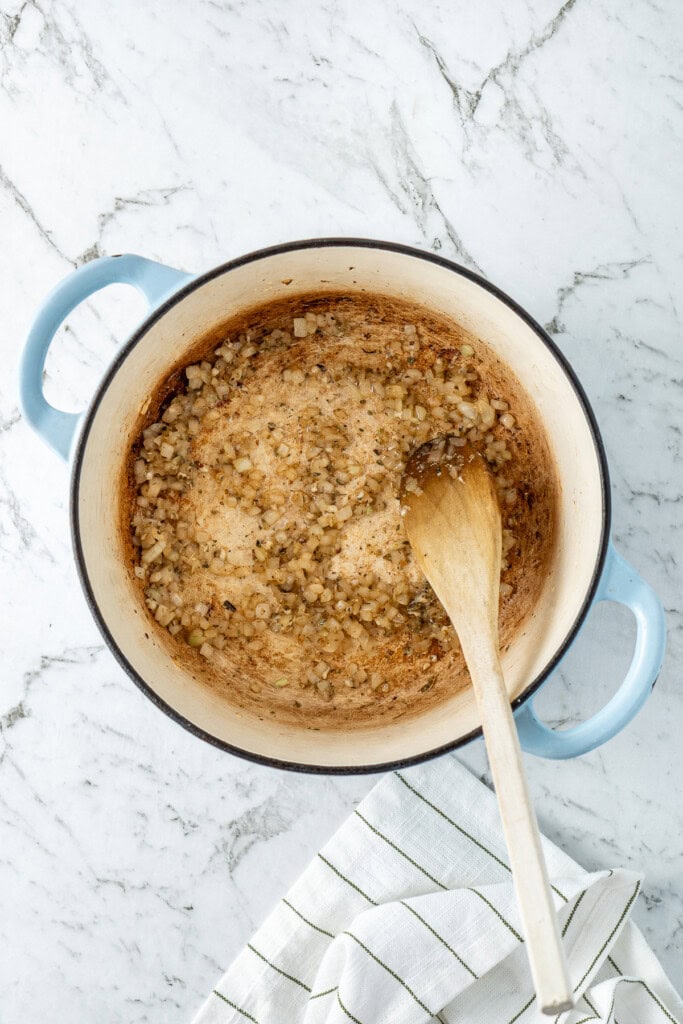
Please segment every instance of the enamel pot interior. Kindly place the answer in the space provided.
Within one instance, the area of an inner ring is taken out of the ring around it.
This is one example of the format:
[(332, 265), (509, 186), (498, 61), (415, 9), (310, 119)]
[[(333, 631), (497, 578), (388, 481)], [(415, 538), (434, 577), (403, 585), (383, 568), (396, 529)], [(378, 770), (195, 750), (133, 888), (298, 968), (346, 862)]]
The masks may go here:
[(544, 679), (579, 627), (597, 582), (606, 543), (606, 480), (599, 439), (583, 396), (546, 337), (522, 311), (477, 278), (444, 261), (401, 247), (339, 241), (331, 243), (303, 243), (258, 253), (218, 269), (186, 287), (155, 313), (129, 342), (101, 385), (86, 419), (74, 462), (72, 509), (75, 547), (81, 575), (94, 615), (120, 662), (147, 694), (182, 724), (218, 745), (258, 760), (306, 770), (359, 771), (417, 760), (465, 741), (480, 728), (477, 710), (470, 688), (422, 715), (394, 725), (335, 732), (281, 726), (264, 712), (263, 718), (232, 707), (176, 664), (148, 619), (127, 569), (119, 520), (117, 494), (135, 422), (149, 395), (196, 340), (235, 313), (269, 301), (318, 290), (369, 291), (410, 300), (450, 317), (492, 347), (512, 369), (537, 407), (559, 469), (561, 484), (558, 538), (540, 602), (503, 656), (503, 667), (511, 699), (526, 696)]

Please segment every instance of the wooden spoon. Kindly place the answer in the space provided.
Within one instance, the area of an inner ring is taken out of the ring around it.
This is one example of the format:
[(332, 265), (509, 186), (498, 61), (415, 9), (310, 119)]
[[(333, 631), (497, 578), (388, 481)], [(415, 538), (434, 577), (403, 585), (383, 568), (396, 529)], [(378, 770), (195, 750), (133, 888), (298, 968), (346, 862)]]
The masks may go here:
[(501, 516), (494, 483), (485, 460), (462, 439), (443, 435), (418, 448), (409, 459), (401, 483), (401, 503), (407, 535), (416, 558), (445, 609), (457, 633), (470, 672), (501, 815), (536, 994), (543, 1014), (557, 1014), (573, 1006), (563, 950), (534, 812), (523, 767), (519, 742), (499, 661), (498, 618), (502, 539)]

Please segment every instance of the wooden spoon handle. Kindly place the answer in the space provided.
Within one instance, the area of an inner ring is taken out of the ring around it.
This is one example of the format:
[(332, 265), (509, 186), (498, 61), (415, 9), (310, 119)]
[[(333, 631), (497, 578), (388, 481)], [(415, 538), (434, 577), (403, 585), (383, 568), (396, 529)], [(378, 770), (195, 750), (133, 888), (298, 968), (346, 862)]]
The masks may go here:
[(567, 972), (535, 815), (528, 792), (517, 733), (499, 661), (498, 620), (502, 538), (502, 525), (495, 484), (485, 459), (477, 452), (454, 444), (456, 439), (443, 437), (420, 447), (409, 459), (404, 476), (404, 522), (413, 553), (446, 610), (457, 633), (472, 678), (506, 838), (531, 969), (540, 1008), (545, 1013), (557, 1014), (573, 1006)]
[(556, 913), (554, 907), (535, 813), (530, 797), (522, 760), (520, 745), (497, 653), (479, 650), (473, 658), (467, 651), (467, 659), (480, 712), (489, 761), (500, 810), (518, 903), (520, 910), (532, 976), (540, 1008), (544, 1014), (557, 1014), (572, 1007), (573, 1003)]

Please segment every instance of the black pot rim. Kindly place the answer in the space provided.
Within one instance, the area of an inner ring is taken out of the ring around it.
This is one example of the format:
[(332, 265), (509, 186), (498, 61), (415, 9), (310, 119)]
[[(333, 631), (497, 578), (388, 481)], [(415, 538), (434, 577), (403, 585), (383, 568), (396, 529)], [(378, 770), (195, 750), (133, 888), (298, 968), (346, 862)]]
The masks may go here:
[(597, 591), (608, 551), (611, 520), (611, 502), (608, 465), (604, 446), (594, 413), (584, 390), (569, 362), (544, 329), (512, 298), (478, 274), (444, 257), (403, 244), (366, 238), (340, 237), (324, 237), (299, 240), (259, 249), (224, 263), (192, 279), (151, 312), (122, 347), (98, 386), (83, 419), (74, 451), (70, 491), (70, 521), (73, 546), (78, 574), (90, 610), (109, 648), (121, 667), (146, 696), (172, 719), (193, 734), (215, 747), (253, 762), (274, 768), (310, 774), (331, 775), (361, 775), (405, 768), (434, 758), (463, 746), (482, 735), (481, 727), (440, 746), (412, 756), (379, 764), (338, 766), (310, 765), (273, 758), (242, 749), (222, 740), (196, 725), (164, 701), (135, 670), (115, 640), (100, 610), (89, 580), (80, 535), (78, 497), (83, 457), (92, 425), (102, 399), (113, 379), (131, 351), (158, 320), (197, 288), (233, 269), (272, 256), (309, 248), (351, 247), (389, 251), (434, 263), (474, 282), (504, 303), (527, 324), (559, 364), (575, 393), (589, 425), (600, 470), (602, 498), (602, 517), (600, 547), (590, 583), (578, 614), (562, 645), (542, 671), (512, 703), (514, 710), (532, 697), (561, 661), (583, 624)]

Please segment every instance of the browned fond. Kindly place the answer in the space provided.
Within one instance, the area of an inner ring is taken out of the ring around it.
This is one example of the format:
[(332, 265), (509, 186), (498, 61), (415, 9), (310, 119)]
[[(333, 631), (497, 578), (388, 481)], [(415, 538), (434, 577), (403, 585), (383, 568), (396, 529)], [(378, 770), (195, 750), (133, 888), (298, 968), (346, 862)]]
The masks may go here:
[[(378, 296), (316, 295), (255, 309), (221, 325), (196, 342), (154, 394), (145, 415), (131, 433), (131, 456), (122, 493), (121, 520), (131, 571), (136, 559), (129, 528), (136, 495), (132, 467), (140, 430), (157, 419), (169, 398), (184, 386), (183, 368), (210, 352), (221, 340), (249, 330), (255, 338), (310, 310), (330, 312), (341, 309), (346, 320), (369, 326), (370, 344), (361, 340), (352, 348), (333, 339), (304, 338), (264, 358), (257, 383), (266, 399), (261, 425), (251, 414), (250, 429), (262, 429), (274, 410), (291, 443), (296, 444), (296, 410), (312, 401), (311, 382), (299, 391), (281, 380), (286, 368), (304, 369), (322, 363), (330, 370), (351, 361), (359, 368), (382, 367), (386, 344), (401, 333), (405, 324), (420, 325), (421, 347), (416, 367), (422, 369), (435, 354), (446, 355), (466, 342), (475, 349), (477, 369), (487, 393), (508, 402), (517, 425), (504, 436), (513, 458), (505, 468), (517, 488), (517, 501), (503, 510), (503, 523), (514, 531), (516, 544), (507, 556), (510, 565), (502, 579), (514, 589), (500, 604), (500, 643), (504, 649), (523, 624), (539, 596), (553, 546), (557, 508), (557, 473), (536, 411), (518, 380), (481, 339), (465, 333), (456, 323), (413, 304)], [(356, 661), (369, 672), (378, 671), (390, 684), (388, 692), (346, 688), (326, 702), (314, 691), (296, 686), (310, 664), (293, 638), (267, 632), (265, 650), (253, 652), (234, 640), (210, 662), (159, 627), (145, 607), (145, 613), (174, 660), (232, 704), (309, 729), (372, 726), (425, 711), (469, 683), (467, 672), (458, 646), (437, 661), (409, 654), (411, 634), (408, 627), (386, 640), (378, 640)], [(223, 510), (215, 482), (208, 479), (182, 498), (195, 520), (225, 545), (235, 544), (258, 526), (237, 510)], [(362, 569), (368, 531), (379, 544), (402, 527), (396, 499), (395, 508), (355, 524), (337, 563), (342, 576)], [(204, 427), (193, 443), (193, 458), (200, 463), (237, 428), (243, 393), (238, 389), (225, 400), (221, 421)], [(376, 442), (370, 414), (350, 404), (348, 427), (353, 450), (361, 465)], [(230, 600), (239, 599), (239, 587), (255, 586), (248, 579), (230, 581)], [(293, 684), (279, 689), (271, 684), (276, 676), (287, 676)], [(326, 398), (323, 388), (316, 397), (320, 408), (324, 410)], [(375, 571), (392, 572), (387, 563), (371, 566)], [(333, 386), (343, 391), (343, 380)], [(198, 600), (203, 585), (198, 578)]]

